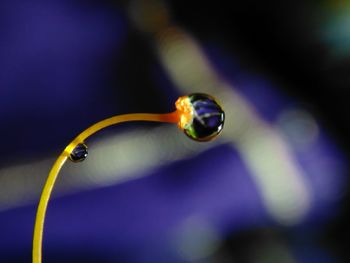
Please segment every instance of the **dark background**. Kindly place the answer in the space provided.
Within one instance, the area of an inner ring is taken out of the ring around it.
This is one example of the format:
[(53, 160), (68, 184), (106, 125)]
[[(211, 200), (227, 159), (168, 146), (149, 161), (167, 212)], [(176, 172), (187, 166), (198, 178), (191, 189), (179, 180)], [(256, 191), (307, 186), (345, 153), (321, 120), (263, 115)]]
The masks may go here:
[[(275, 81), (283, 92), (298, 100), (302, 104), (311, 110), (343, 151), (349, 154), (350, 146), (349, 136), (350, 132), (349, 112), (350, 88), (350, 56), (332, 56), (332, 49), (320, 36), (324, 29), (324, 23), (334, 11), (328, 4), (333, 2), (336, 7), (347, 1), (273, 1), (249, 1), (223, 1), (216, 4), (209, 1), (204, 1), (199, 4), (170, 1), (171, 10), (177, 22), (203, 41), (219, 41), (238, 58), (241, 65), (246, 70), (265, 74)], [(319, 237), (322, 243), (330, 246), (340, 257), (345, 262), (349, 256), (348, 247), (349, 241), (349, 221), (350, 197), (347, 193), (341, 206), (341, 213), (326, 225), (326, 231)], [(247, 248), (262, 234), (249, 232), (240, 236), (234, 236), (227, 241), (227, 250), (240, 251), (241, 247)], [(350, 44), (346, 39), (342, 39), (345, 43)]]
[[(139, 31), (127, 18), (128, 1), (46, 1), (42, 10), (25, 1), (2, 2), (0, 9), (0, 51), (1, 110), (2, 116), (1, 135), (4, 139), (0, 152), (0, 168), (23, 162), (43, 158), (54, 153), (84, 127), (107, 116), (128, 112), (167, 112), (178, 95), (167, 77), (163, 76), (160, 80), (171, 88), (163, 89), (156, 85), (153, 76), (155, 68), (164, 75), (148, 34)], [(305, 1), (250, 0), (246, 1), (190, 1), (167, 1), (168, 8), (174, 22), (192, 35), (204, 48), (219, 44), (243, 71), (264, 76), (277, 87), (279, 92), (311, 111), (316, 117), (324, 131), (345, 156), (346, 162), (350, 149), (349, 99), (350, 71), (350, 31), (332, 29), (332, 25), (342, 25), (339, 15), (350, 9), (347, 1)], [(349, 185), (347, 191), (325, 223), (318, 225), (318, 218), (294, 227), (284, 227), (272, 224), (242, 228), (229, 232), (213, 257), (212, 262), (251, 262), (250, 253), (259, 246), (268, 251), (268, 244), (286, 243), (298, 256), (299, 262), (346, 262), (349, 258), (349, 214), (350, 204)], [(13, 250), (1, 253), (7, 257), (2, 262), (26, 262), (30, 253), (28, 246), (23, 247), (11, 239)], [(23, 214), (31, 228), (35, 205), (3, 214), (7, 223)], [(52, 244), (47, 253), (52, 260), (66, 258), (53, 249), (56, 244)], [(99, 262), (94, 257), (99, 254), (88, 253), (74, 261)], [(67, 19), (55, 19), (61, 15), (58, 10), (64, 7), (70, 12)], [(63, 71), (51, 76), (50, 64)], [(71, 251), (67, 254), (75, 256), (80, 253)], [(22, 20), (26, 26), (17, 27)], [(94, 78), (86, 78), (86, 74), (92, 74)], [(70, 203), (68, 196), (62, 201)], [(79, 25), (73, 29), (70, 24)], [(55, 240), (59, 244), (65, 241)], [(55, 48), (42, 49), (47, 46)], [(31, 229), (27, 230), (30, 237)]]

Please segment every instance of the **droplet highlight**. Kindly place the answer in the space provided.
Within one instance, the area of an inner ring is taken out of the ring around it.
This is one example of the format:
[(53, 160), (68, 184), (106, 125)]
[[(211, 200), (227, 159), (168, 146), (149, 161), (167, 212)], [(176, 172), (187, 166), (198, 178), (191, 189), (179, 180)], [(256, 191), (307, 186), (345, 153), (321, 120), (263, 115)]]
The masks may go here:
[(84, 143), (79, 143), (73, 150), (70, 155), (69, 158), (72, 162), (81, 162), (85, 160), (88, 155), (88, 148), (86, 144)]

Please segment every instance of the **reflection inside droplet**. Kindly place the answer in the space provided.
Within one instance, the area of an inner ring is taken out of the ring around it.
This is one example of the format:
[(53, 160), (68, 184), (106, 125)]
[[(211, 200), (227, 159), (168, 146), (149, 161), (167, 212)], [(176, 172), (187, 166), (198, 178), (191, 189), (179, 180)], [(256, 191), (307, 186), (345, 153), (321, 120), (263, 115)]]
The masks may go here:
[(214, 138), (222, 131), (224, 123), (224, 112), (221, 107), (214, 98), (208, 95), (200, 93), (194, 93), (184, 97), (180, 97), (176, 103), (177, 110), (181, 112), (182, 114), (179, 126), (185, 133), (189, 137), (194, 140), (199, 141), (208, 141)]
[(88, 148), (86, 144), (84, 143), (79, 143), (73, 150), (70, 155), (69, 157), (71, 161), (76, 162), (80, 162), (85, 160), (88, 155)]

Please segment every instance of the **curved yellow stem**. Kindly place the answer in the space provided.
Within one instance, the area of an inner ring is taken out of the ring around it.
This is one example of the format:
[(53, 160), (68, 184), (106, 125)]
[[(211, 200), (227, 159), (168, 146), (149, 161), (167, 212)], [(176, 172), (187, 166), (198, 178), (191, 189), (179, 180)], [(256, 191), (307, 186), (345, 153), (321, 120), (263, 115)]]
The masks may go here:
[(174, 111), (176, 112), (165, 114), (128, 114), (116, 116), (103, 120), (93, 125), (78, 135), (64, 150), (60, 155), (52, 167), (42, 192), (37, 210), (33, 238), (33, 248), (32, 255), (33, 263), (42, 263), (42, 244), (44, 224), (47, 207), (55, 182), (60, 171), (73, 149), (80, 143), (82, 143), (93, 134), (102, 129), (109, 126), (124, 122), (135, 121), (144, 121), (167, 122), (178, 123), (179, 119), (179, 111)]

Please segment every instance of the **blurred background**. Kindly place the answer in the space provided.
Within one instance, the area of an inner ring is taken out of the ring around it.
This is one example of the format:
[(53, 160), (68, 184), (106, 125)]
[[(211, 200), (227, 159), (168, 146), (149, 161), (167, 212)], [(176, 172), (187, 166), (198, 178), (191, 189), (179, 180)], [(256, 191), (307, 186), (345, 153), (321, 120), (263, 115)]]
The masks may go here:
[(44, 237), (43, 262), (340, 262), (349, 262), (349, 157), (350, 14), (350, 2), (346, 0), (267, 1), (193, 2), (150, 0), (118, 1), (13, 0), (0, 2), (0, 133), (2, 140), (0, 151), (0, 262), (31, 262), (32, 237), (36, 208), (43, 185), (55, 158), (77, 134), (95, 122), (114, 115), (136, 112), (166, 113), (174, 110), (174, 102), (180, 96), (194, 92), (213, 94), (222, 104), (226, 112), (226, 124), (220, 138), (208, 143), (192, 142), (178, 130), (176, 125), (148, 123), (123, 124), (103, 130), (88, 140), (89, 156), (83, 163), (67, 163), (60, 174), (47, 213)]

